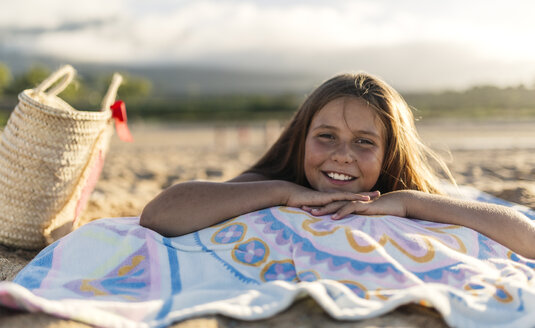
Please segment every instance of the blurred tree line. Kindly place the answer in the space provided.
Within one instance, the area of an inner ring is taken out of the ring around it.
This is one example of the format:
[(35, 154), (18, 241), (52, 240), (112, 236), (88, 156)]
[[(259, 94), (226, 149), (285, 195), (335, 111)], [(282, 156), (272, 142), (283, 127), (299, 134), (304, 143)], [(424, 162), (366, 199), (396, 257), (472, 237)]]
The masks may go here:
[(530, 117), (535, 118), (535, 85), (531, 88), (521, 85), (500, 88), (492, 85), (483, 85), (481, 86), (475, 86), (463, 91), (446, 91), (435, 93), (412, 93), (404, 95), (405, 99), (409, 105), (416, 109), (416, 114), (424, 117), (469, 117), (473, 118), (496, 117), (501, 118)]
[[(226, 120), (277, 119), (287, 119), (296, 108), (299, 102), (297, 96), (289, 94), (276, 96), (268, 95), (187, 95), (177, 96), (173, 95), (156, 97), (152, 96), (152, 82), (145, 78), (122, 72), (124, 79), (118, 91), (118, 98), (126, 102), (128, 120), (151, 120), (158, 121), (181, 120)], [(0, 62), (0, 125), (4, 125), (10, 113), (18, 101), (17, 96), (21, 91), (35, 87), (52, 73), (50, 69), (37, 65), (19, 75), (13, 76), (7, 66)], [(110, 83), (112, 74), (106, 75), (93, 75), (87, 74), (82, 76), (77, 75), (75, 79), (59, 96), (75, 108), (81, 110), (98, 110), (102, 99)]]
[[(76, 108), (86, 110), (91, 109), (98, 110), (102, 99), (111, 81), (112, 74), (106, 75), (87, 75), (82, 77), (78, 74), (72, 83), (60, 94), (61, 98)], [(1, 110), (6, 111), (5, 105), (15, 105), (17, 101), (17, 97), (20, 92), (26, 89), (34, 88), (51, 74), (51, 70), (43, 66), (37, 65), (19, 75), (13, 76), (6, 65), (0, 63), (0, 98), (2, 106)], [(123, 74), (125, 79), (120, 88), (121, 95), (125, 100), (134, 103), (141, 101), (150, 95), (152, 87), (151, 82), (144, 78)], [(10, 111), (14, 108), (6, 108)]]
[[(168, 95), (156, 97), (152, 95), (152, 82), (145, 78), (122, 73), (125, 79), (118, 92), (118, 97), (127, 103), (128, 118), (134, 120), (172, 121), (177, 120), (253, 120), (274, 119), (285, 120), (289, 118), (304, 99), (303, 95), (288, 94), (270, 95), (211, 95), (207, 94), (195, 95)], [(494, 117), (504, 118), (535, 117), (535, 88), (528, 88), (523, 85), (502, 88), (490, 85), (472, 87), (463, 91), (455, 91), (408, 93), (403, 94), (407, 102), (414, 110), (416, 118), (447, 117), (463, 117), (467, 118)], [(44, 66), (35, 66), (20, 74), (13, 76), (7, 66), (0, 62), (0, 125), (4, 125), (10, 113), (18, 101), (17, 96), (22, 90), (33, 88), (53, 72)], [(111, 74), (86, 74), (78, 77), (59, 96), (76, 108), (82, 110), (97, 110), (111, 80)]]

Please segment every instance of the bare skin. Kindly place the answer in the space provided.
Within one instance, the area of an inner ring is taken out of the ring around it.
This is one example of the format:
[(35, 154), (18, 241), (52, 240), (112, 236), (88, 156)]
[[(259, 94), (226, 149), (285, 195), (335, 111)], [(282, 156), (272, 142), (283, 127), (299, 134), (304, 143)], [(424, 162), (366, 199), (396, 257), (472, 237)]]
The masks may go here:
[(376, 193), (328, 192), (322, 192), (307, 188), (290, 182), (279, 180), (267, 180), (263, 176), (255, 174), (245, 174), (227, 182), (218, 183), (195, 181), (178, 184), (166, 189), (145, 206), (141, 215), (140, 224), (167, 236), (176, 236), (186, 234), (212, 225), (233, 217), (264, 208), (280, 205), (295, 207), (310, 206), (322, 206), (340, 201), (366, 201), (371, 199), (369, 195), (376, 195)]

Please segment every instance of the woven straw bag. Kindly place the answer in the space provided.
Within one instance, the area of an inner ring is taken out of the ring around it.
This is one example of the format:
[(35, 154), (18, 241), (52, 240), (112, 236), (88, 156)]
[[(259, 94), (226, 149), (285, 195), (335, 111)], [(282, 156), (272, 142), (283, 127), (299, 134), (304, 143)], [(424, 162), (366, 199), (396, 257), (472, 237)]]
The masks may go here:
[(39, 249), (70, 231), (77, 226), (77, 219), (83, 210), (100, 174), (113, 130), (112, 112), (109, 107), (115, 99), (117, 90), (123, 78), (116, 73), (102, 102), (101, 111), (78, 111), (56, 96), (68, 86), (76, 73), (73, 67), (68, 65), (59, 69), (34, 89), (25, 90), (19, 94), (19, 103), (12, 112), (0, 139), (0, 243), (9, 246), (27, 249)]

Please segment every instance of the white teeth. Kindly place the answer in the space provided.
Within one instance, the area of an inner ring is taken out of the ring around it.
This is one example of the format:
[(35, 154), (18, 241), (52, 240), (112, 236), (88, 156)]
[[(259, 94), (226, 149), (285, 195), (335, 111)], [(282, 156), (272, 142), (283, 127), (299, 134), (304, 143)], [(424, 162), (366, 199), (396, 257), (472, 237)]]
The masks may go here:
[(331, 179), (345, 181), (350, 180), (354, 179), (352, 178), (354, 177), (343, 174), (331, 172), (328, 172), (327, 174)]

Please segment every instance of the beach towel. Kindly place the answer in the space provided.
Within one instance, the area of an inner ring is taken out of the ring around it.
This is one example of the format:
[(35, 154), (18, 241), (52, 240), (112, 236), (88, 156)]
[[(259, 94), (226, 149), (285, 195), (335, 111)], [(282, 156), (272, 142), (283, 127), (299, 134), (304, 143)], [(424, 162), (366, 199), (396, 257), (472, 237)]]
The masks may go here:
[[(100, 219), (85, 225), (44, 249), (10, 282), (0, 282), (0, 303), (8, 307), (30, 311), (40, 311), (102, 327), (164, 327), (174, 322), (202, 315), (217, 314), (247, 320), (268, 318), (284, 310), (301, 297), (310, 296), (332, 317), (342, 320), (358, 320), (382, 315), (404, 304), (413, 303), (435, 308), (450, 326), (467, 327), (533, 327), (535, 323), (535, 262), (518, 255), (483, 235), (464, 227), (389, 216), (365, 216), (353, 215), (338, 221), (313, 216), (296, 208), (273, 207), (246, 214), (181, 237), (167, 238), (139, 225), (139, 217)], [(535, 220), (535, 211), (523, 206), (512, 204), (470, 188), (462, 188), (463, 197), (510, 206)]]

